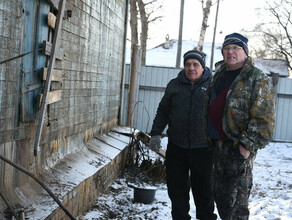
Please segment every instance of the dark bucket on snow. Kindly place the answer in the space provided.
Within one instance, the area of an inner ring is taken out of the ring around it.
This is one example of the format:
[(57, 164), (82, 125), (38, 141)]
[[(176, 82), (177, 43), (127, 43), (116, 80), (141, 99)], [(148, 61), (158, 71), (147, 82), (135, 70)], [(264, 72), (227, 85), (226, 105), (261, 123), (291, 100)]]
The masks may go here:
[(146, 204), (150, 204), (154, 201), (156, 190), (155, 188), (142, 188), (134, 187), (134, 202), (140, 202)]

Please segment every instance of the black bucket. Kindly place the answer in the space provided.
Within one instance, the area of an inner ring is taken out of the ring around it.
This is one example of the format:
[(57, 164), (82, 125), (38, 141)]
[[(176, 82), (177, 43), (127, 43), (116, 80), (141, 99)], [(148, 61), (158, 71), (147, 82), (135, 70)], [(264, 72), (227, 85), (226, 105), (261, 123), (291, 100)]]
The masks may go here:
[(156, 190), (156, 188), (144, 188), (134, 187), (134, 202), (140, 202), (144, 204), (150, 204), (154, 201)]

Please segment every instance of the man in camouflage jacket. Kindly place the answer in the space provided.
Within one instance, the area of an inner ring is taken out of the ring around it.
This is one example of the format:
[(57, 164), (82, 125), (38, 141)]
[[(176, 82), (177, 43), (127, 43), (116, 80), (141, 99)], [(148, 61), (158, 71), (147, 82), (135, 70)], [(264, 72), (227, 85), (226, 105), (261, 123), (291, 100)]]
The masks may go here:
[(210, 94), (208, 118), (208, 127), (207, 131), (210, 143), (214, 148), (214, 163), (215, 199), (220, 217), (224, 220), (239, 219), (249, 219), (248, 200), (252, 184), (252, 172), (253, 162), (256, 156), (257, 150), (266, 146), (272, 137), (275, 121), (275, 111), (274, 90), (272, 84), (269, 79), (262, 71), (255, 67), (252, 60), (248, 55), (247, 38), (237, 33), (234, 33), (226, 36), (222, 48), (222, 52), (224, 60), (217, 63), (215, 74), (210, 86)]

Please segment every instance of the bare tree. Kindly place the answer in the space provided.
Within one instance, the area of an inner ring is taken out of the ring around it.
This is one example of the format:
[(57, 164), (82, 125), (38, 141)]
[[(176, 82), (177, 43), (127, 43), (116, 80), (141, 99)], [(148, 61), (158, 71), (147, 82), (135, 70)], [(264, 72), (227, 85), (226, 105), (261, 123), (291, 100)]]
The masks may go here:
[(259, 40), (261, 43), (260, 47), (254, 47), (253, 50), (255, 56), (263, 58), (281, 59), (285, 59), (289, 67), (290, 71), (292, 71), (292, 22), (291, 18), (292, 14), (292, 2), (289, 0), (282, 0), (279, 2), (274, 1), (272, 4), (268, 4), (268, 10), (270, 13), (272, 18), (274, 18), (274, 22), (264, 23), (257, 25), (254, 31), (257, 35)]
[[(149, 24), (154, 22), (163, 17), (160, 15), (155, 15), (154, 11), (155, 12), (160, 11), (158, 10), (162, 8), (162, 4), (160, 4), (161, 0), (131, 0), (130, 5), (131, 3), (131, 20), (135, 21), (134, 20), (134, 16), (136, 19), (136, 24), (132, 23), (131, 24), (131, 31), (132, 29), (132, 25), (136, 25), (137, 35), (138, 36), (138, 31), (139, 33), (138, 26), (138, 20), (140, 19), (141, 24), (140, 39), (140, 44), (142, 52), (142, 54), (141, 65), (145, 65), (146, 59), (146, 53), (148, 36)], [(134, 9), (132, 12), (132, 7), (136, 9), (137, 13), (136, 14)], [(139, 11), (138, 11), (137, 10), (137, 3), (138, 5)], [(140, 17), (138, 17), (138, 13), (139, 12)], [(133, 36), (133, 33), (131, 37), (133, 37), (137, 36)], [(137, 44), (138, 42), (138, 38), (137, 39)]]
[(146, 51), (148, 35), (148, 17), (145, 10), (145, 5), (142, 0), (137, 0), (138, 2), (140, 16), (141, 22), (141, 28), (140, 41), (142, 53), (141, 64), (143, 66), (145, 66), (146, 62)]
[(204, 50), (203, 49), (203, 47), (205, 36), (205, 35), (208, 25), (208, 20), (210, 12), (210, 9), (212, 5), (212, 0), (207, 0), (205, 4), (205, 1), (203, 0), (201, 0), (202, 5), (203, 17), (200, 33), (200, 35), (198, 45), (196, 49), (200, 51)]
[(130, 0), (130, 19), (131, 35), (131, 45), (136, 44), (138, 45), (138, 13), (136, 1), (138, 0)]

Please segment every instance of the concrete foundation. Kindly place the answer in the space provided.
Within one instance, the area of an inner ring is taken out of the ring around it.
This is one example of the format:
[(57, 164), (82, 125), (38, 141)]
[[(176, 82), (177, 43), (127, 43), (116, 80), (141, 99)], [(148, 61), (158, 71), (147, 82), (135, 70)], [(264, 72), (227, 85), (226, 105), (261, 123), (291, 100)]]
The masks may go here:
[[(117, 176), (123, 172), (129, 157), (128, 145), (130, 141), (129, 137), (120, 133), (119, 128), (115, 128), (115, 131), (111, 131), (107, 134), (94, 137), (90, 140), (82, 145), (78, 151), (70, 154), (51, 167), (46, 167), (37, 175), (41, 180), (58, 198), (70, 213), (76, 218), (80, 215), (89, 210), (100, 193), (107, 191), (108, 187)], [(49, 219), (53, 220), (70, 219), (47, 192), (34, 180), (24, 174), (19, 174), (20, 178), (27, 179), (26, 183), (19, 187), (16, 186), (14, 200), (17, 196), (20, 206), (24, 208), (25, 217), (29, 219)]]

